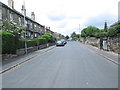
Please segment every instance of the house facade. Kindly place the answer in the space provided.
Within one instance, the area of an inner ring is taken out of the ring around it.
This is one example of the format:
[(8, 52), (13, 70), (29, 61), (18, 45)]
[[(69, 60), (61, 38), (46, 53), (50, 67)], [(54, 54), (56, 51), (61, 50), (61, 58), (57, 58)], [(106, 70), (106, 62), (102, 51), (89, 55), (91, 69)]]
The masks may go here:
[[(0, 31), (2, 28), (2, 20), (8, 20), (12, 23), (16, 24), (20, 26), (24, 26), (27, 28), (25, 28), (26, 34), (26, 38), (32, 38), (39, 37), (47, 32), (51, 34), (55, 33), (54, 32), (50, 30), (50, 26), (49, 28), (45, 27), (45, 25), (42, 25), (35, 21), (35, 16), (34, 12), (31, 12), (31, 18), (30, 18), (26, 16), (25, 17), (25, 26), (24, 24), (24, 16), (25, 14), (23, 13), (26, 13), (26, 9), (25, 9), (23, 4), (22, 6), (21, 13), (15, 10), (14, 7), (14, 1), (12, 0), (8, 0), (8, 6), (4, 4), (1, 2), (0, 3)], [(24, 35), (25, 37), (25, 34)]]

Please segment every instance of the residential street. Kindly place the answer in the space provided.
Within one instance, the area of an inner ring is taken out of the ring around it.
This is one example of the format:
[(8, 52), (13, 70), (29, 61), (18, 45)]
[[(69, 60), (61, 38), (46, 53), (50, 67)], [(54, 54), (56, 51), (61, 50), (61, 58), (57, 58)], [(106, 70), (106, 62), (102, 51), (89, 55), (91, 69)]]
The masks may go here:
[(3, 88), (118, 88), (118, 65), (115, 64), (107, 60), (103, 57), (96, 54), (91, 50), (90, 50), (83, 45), (78, 42), (74, 41), (70, 41), (63, 47), (56, 47), (41, 55), (35, 57), (30, 61), (7, 72), (3, 74)]

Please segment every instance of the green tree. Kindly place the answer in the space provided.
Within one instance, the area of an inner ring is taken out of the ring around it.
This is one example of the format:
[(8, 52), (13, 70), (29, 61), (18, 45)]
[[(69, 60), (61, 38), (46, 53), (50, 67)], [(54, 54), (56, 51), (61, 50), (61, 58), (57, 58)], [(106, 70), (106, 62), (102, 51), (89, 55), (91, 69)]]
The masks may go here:
[(71, 38), (74, 40), (80, 39), (79, 38), (80, 35), (75, 33), (74, 31), (71, 35)]
[(68, 34), (65, 38), (68, 40), (69, 38)]
[(16, 24), (14, 24), (7, 20), (3, 20), (3, 27), (2, 25), (3, 30), (4, 30), (11, 33), (15, 35), (16, 38), (20, 38), (20, 37), (24, 30), (24, 27), (23, 26), (19, 26)]
[(116, 24), (118, 25), (115, 25), (109, 28), (108, 30), (108, 34), (111, 38), (111, 36), (115, 36), (120, 35), (120, 24)]
[(105, 21), (104, 27), (104, 31), (107, 32), (108, 30), (107, 26), (107, 22)]
[(99, 28), (92, 26), (88, 26), (88, 27), (83, 29), (81, 32), (81, 36), (84, 37), (95, 37), (96, 33), (100, 32)]
[(56, 38), (54, 37), (49, 33), (44, 33), (46, 34), (42, 35), (42, 38), (45, 38), (47, 41), (48, 42), (50, 43), (55, 42)]

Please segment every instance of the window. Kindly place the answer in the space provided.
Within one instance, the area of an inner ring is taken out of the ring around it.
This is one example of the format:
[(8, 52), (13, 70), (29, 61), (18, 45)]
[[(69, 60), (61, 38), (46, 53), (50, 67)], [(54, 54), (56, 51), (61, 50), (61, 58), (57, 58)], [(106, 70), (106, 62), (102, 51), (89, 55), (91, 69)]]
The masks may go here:
[(32, 23), (30, 23), (31, 30), (33, 28)]
[(2, 9), (0, 9), (0, 21), (2, 18)]
[(10, 13), (10, 21), (13, 21), (13, 13)]
[(21, 18), (19, 16), (19, 23), (21, 26)]

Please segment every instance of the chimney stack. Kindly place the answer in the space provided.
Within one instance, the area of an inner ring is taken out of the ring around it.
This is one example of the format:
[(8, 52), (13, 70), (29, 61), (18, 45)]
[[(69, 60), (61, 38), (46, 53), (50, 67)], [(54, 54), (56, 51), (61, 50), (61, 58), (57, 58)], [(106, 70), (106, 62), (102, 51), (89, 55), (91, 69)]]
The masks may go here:
[(49, 29), (50, 31), (50, 26)]
[[(22, 5), (22, 7), (21, 11), (24, 16), (24, 12), (26, 16), (26, 10), (24, 5)], [(24, 11), (25, 9), (25, 13)]]
[(14, 1), (12, 0), (8, 0), (8, 6), (13, 9), (14, 9)]
[(34, 12), (31, 12), (31, 19), (35, 21), (35, 16)]

